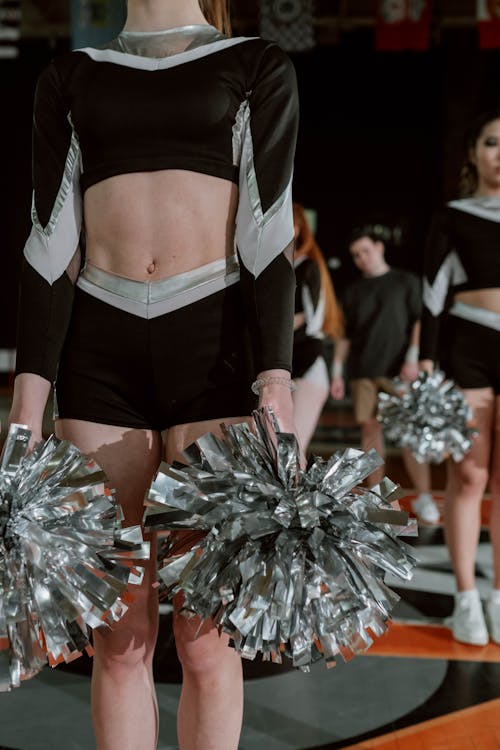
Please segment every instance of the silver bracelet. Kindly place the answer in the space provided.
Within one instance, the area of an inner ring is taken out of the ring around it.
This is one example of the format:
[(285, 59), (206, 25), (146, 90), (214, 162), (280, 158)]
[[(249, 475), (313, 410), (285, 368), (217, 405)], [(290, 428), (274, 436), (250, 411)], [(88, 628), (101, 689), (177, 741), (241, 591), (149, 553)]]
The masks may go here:
[(295, 383), (289, 378), (284, 377), (280, 376), (267, 376), (269, 377), (258, 378), (251, 384), (251, 389), (254, 394), (259, 395), (262, 388), (265, 386), (274, 384), (279, 385), (287, 386), (292, 392), (296, 389)]

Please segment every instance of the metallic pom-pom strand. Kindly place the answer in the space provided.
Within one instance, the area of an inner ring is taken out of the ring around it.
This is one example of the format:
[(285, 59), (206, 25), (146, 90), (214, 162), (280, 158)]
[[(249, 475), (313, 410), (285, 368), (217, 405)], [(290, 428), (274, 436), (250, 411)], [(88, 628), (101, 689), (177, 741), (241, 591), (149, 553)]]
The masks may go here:
[(28, 454), (31, 432), (23, 425), (11, 425), (6, 441), (0, 471), (0, 692), (18, 687), (21, 681), (36, 675), (47, 662), (52, 665), (79, 657), (84, 650), (91, 651), (88, 629), (111, 624), (121, 618), (127, 609), (129, 584), (141, 583), (143, 571), (135, 562), (149, 559), (149, 543), (143, 540), (140, 526), (121, 528), (122, 515), (111, 491), (104, 488), (105, 475), (94, 461), (83, 455), (74, 445), (53, 436), (39, 444)]
[(292, 658), (294, 666), (307, 671), (312, 662), (323, 657), (328, 666), (334, 666), (337, 653), (345, 659), (369, 649), (374, 637), (385, 632), (390, 612), (399, 597), (383, 583), (386, 571), (408, 580), (416, 563), (411, 548), (397, 537), (402, 534), (414, 535), (417, 527), (405, 512), (394, 510), (389, 501), (397, 500), (398, 488), (388, 478), (370, 491), (357, 485), (383, 463), (378, 453), (349, 449), (335, 453), (328, 461), (317, 458), (307, 471), (300, 470), (298, 445), (293, 435), (277, 432), (267, 412), (254, 412), (256, 435), (246, 423), (226, 426), (222, 440), (210, 433), (201, 438), (186, 452), (191, 462), (186, 468), (162, 464), (148, 495), (144, 521), (146, 530), (206, 530), (206, 536), (186, 552), (181, 539), (178, 555), (174, 545), (159, 575), (169, 596), (183, 591), (185, 616), (197, 615), (202, 621), (210, 619), (220, 630), (230, 635), (232, 644), (243, 657), (253, 659), (259, 652), (264, 659), (280, 662), (284, 653)]
[(419, 462), (440, 463), (450, 456), (455, 461), (461, 461), (471, 447), (477, 431), (469, 425), (473, 415), (461, 390), (439, 370), (435, 370), (432, 374), (420, 373), (416, 380), (409, 384), (395, 380), (396, 394), (379, 393), (378, 419), (382, 424), (386, 438), (399, 447), (407, 447)]

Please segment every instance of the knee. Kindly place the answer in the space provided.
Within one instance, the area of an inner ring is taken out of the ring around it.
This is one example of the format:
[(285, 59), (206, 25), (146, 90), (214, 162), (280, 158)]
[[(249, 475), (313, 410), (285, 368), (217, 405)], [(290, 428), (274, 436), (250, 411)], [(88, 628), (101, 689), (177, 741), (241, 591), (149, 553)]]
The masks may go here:
[(213, 628), (209, 630), (204, 630), (196, 637), (197, 627), (199, 620), (195, 618), (189, 620), (178, 614), (174, 619), (174, 631), (176, 642), (177, 654), (185, 674), (188, 673), (193, 680), (212, 682), (225, 668), (226, 664), (239, 662), (239, 657), (234, 650), (228, 646), (228, 640), (225, 635), (219, 636), (218, 631)]
[(363, 434), (368, 435), (380, 434), (382, 431), (381, 425), (379, 421), (374, 418), (373, 419), (369, 419), (361, 423), (361, 427)]
[(145, 613), (141, 619), (131, 612), (131, 617), (127, 619), (128, 612), (122, 620), (115, 624), (110, 628), (100, 628), (94, 632), (94, 648), (96, 657), (102, 667), (116, 673), (133, 670), (137, 666), (152, 662), (157, 634), (157, 619), (150, 617)]
[(457, 470), (454, 474), (451, 484), (454, 491), (467, 496), (469, 495), (474, 496), (482, 494), (486, 487), (488, 480), (488, 468), (475, 465), (468, 465), (465, 461), (457, 466)]

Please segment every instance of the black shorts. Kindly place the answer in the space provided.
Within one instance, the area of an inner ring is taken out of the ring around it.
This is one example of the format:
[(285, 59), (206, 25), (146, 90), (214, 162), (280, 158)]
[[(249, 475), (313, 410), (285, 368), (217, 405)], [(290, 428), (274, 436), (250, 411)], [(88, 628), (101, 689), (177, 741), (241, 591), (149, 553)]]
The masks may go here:
[(478, 323), (463, 319), (454, 315), (449, 315), (446, 325), (446, 337), (447, 349), (441, 359), (441, 366), (447, 376), (451, 378), (462, 388), (492, 388), (495, 394), (500, 394), (500, 331)]
[(211, 419), (249, 415), (255, 404), (250, 388), (248, 345), (239, 282), (183, 307), (150, 319), (143, 318), (107, 303), (76, 287), (72, 316), (60, 362), (56, 385), (58, 416), (132, 428), (162, 430), (175, 425)]

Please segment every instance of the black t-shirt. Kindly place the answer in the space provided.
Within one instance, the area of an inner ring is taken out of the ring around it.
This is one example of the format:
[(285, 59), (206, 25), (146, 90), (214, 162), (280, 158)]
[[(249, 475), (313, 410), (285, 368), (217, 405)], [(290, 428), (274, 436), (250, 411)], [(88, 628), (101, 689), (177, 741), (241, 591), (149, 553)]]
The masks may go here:
[(343, 303), (346, 327), (346, 337), (350, 342), (350, 350), (347, 365), (347, 374), (349, 378), (392, 376), (397, 375), (403, 363), (406, 350), (409, 344), (412, 326), (421, 316), (421, 288), (420, 281), (413, 273), (396, 269), (391, 269), (381, 276), (360, 278), (346, 289), (343, 298)]

